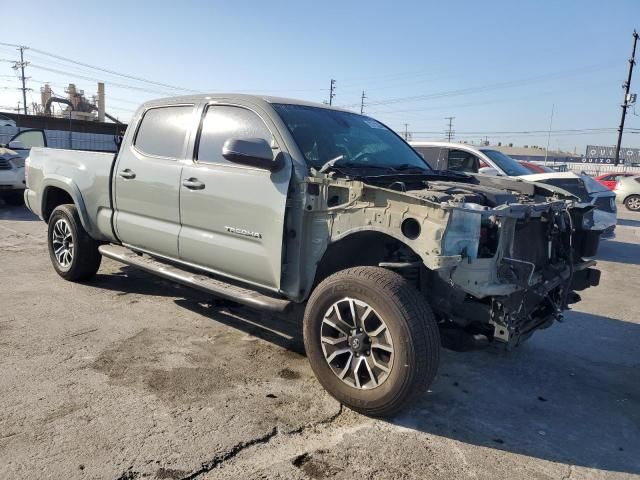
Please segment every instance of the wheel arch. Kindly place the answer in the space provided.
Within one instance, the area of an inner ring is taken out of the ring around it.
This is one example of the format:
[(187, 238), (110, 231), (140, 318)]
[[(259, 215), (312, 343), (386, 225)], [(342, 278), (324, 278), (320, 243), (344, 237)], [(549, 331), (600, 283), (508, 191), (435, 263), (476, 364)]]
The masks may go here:
[(338, 271), (353, 267), (364, 266), (378, 266), (382, 262), (389, 261), (393, 255), (399, 251), (406, 255), (412, 255), (419, 259), (420, 257), (411, 246), (399, 238), (377, 229), (368, 228), (353, 230), (342, 235), (328, 245), (316, 266), (312, 282), (306, 296), (323, 280)]
[(76, 185), (68, 179), (64, 178), (49, 177), (43, 182), (41, 206), (41, 212), (43, 220), (47, 223), (51, 214), (56, 207), (60, 205), (70, 203), (74, 204), (78, 212), (79, 217), (83, 227), (87, 232), (91, 232), (91, 225), (85, 204), (80, 191)]

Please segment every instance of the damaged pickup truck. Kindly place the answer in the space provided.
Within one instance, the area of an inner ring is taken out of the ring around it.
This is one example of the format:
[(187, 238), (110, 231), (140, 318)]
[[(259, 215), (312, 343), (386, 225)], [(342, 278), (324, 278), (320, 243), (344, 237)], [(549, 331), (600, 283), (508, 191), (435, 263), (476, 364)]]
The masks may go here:
[(314, 373), (329, 393), (349, 407), (370, 415), (391, 415), (430, 385), (437, 371), (441, 344), (461, 351), (494, 342), (513, 348), (538, 329), (550, 326), (570, 304), (581, 299), (576, 292), (598, 284), (600, 272), (593, 268), (601, 231), (593, 230), (593, 208), (575, 208), (570, 194), (556, 187), (513, 179), (435, 171), (398, 135), (372, 118), (326, 106), (286, 99), (241, 95), (201, 95), (145, 102), (132, 119), (117, 155), (35, 148), (27, 162), (26, 204), (48, 224), (48, 246), (53, 267), (65, 280), (84, 281), (96, 274), (103, 256), (253, 308), (281, 312), (296, 305), (304, 307), (303, 327), (305, 348)]

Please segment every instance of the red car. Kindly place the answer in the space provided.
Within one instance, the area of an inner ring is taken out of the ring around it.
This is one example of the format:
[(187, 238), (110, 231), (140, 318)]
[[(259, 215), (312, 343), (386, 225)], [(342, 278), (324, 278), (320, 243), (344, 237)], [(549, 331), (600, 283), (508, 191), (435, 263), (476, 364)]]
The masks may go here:
[(552, 173), (555, 171), (554, 170), (546, 166), (527, 161), (519, 160), (518, 162), (523, 166), (533, 173), (535, 174), (540, 173)]
[(593, 178), (609, 189), (614, 190), (619, 179), (622, 178), (636, 175), (638, 174), (626, 173), (622, 173), (613, 172), (609, 173), (605, 173)]

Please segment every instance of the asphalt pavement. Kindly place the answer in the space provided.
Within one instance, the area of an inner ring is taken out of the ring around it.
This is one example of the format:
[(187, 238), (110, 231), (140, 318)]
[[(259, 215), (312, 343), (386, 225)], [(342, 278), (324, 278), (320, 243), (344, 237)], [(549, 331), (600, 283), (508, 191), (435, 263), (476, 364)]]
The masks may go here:
[(431, 389), (412, 407), (391, 420), (373, 420), (343, 408), (321, 389), (303, 355), (299, 314), (271, 316), (216, 301), (211, 297), (105, 259), (96, 279), (85, 284), (67, 283), (56, 275), (50, 264), (45, 241), (46, 226), (23, 208), (0, 206), (0, 479), (353, 479), (516, 479), (567, 479), (640, 478), (640, 215), (621, 211), (616, 239), (602, 242), (598, 264), (602, 271), (601, 286), (583, 292), (583, 301), (565, 315), (564, 321), (536, 334), (524, 345), (509, 353), (492, 349), (465, 353), (443, 352), (440, 371)]

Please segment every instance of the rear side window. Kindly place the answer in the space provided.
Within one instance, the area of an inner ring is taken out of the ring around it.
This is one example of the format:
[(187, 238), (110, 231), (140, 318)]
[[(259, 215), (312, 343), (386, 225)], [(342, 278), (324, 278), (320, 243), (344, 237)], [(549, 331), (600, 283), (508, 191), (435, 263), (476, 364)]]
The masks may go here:
[(450, 150), (448, 157), (448, 169), (454, 171), (458, 171), (472, 173), (478, 173), (479, 167), (479, 161), (476, 156), (468, 152), (460, 150)]
[(196, 159), (200, 162), (223, 163), (232, 163), (222, 157), (222, 149), (226, 140), (231, 138), (238, 139), (261, 138), (271, 143), (271, 132), (259, 116), (252, 111), (242, 107), (218, 105), (214, 105), (207, 109), (203, 122), (196, 155)]
[(185, 139), (190, 123), (190, 117), (193, 111), (193, 105), (187, 106), (175, 106), (152, 108), (145, 113), (137, 133), (134, 144), (142, 153), (149, 155), (172, 158), (182, 158)]
[(441, 161), (446, 155), (446, 148), (444, 153), (442, 147), (430, 146), (413, 146), (414, 150), (421, 154), (426, 162), (434, 169), (440, 169), (444, 168)]

